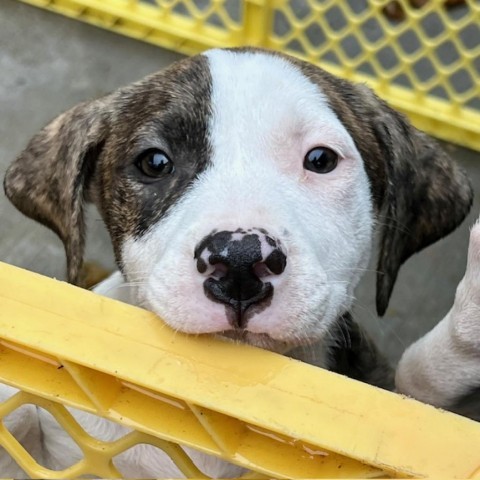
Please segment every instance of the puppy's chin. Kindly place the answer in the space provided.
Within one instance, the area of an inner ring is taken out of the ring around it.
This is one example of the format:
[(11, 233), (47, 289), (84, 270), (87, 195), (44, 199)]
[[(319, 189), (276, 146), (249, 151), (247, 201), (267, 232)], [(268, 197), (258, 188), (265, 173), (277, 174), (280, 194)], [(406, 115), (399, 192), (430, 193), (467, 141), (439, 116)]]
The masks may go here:
[(243, 343), (280, 354), (288, 354), (293, 350), (298, 348), (310, 351), (313, 345), (324, 344), (330, 333), (332, 327), (341, 312), (338, 307), (338, 302), (321, 302), (310, 309), (299, 310), (293, 309), (283, 315), (278, 313), (280, 309), (276, 307), (274, 311), (270, 311), (272, 307), (253, 316), (244, 329), (233, 328), (225, 310), (225, 306), (211, 302), (195, 302), (195, 308), (187, 308), (186, 301), (181, 301), (174, 305), (167, 301), (159, 301), (156, 295), (146, 295), (144, 291), (139, 294), (137, 289), (136, 304), (156, 314), (171, 328), (176, 331), (194, 335), (213, 335), (239, 343)]
[(255, 333), (243, 330), (228, 330), (230, 331), (219, 332), (216, 336), (234, 341), (236, 343), (243, 343), (281, 354), (285, 354), (297, 346), (289, 342), (276, 340), (271, 337), (266, 333)]

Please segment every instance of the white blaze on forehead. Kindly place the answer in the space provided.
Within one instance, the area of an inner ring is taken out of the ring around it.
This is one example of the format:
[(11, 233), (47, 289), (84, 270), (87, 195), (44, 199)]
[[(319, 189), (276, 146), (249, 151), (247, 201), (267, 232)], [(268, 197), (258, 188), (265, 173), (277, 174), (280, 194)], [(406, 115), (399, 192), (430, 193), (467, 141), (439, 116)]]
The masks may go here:
[[(272, 147), (276, 149), (277, 161), (283, 160), (286, 153), (294, 149), (303, 157), (308, 149), (317, 146), (320, 140), (342, 155), (347, 154), (352, 150), (356, 151), (353, 141), (343, 125), (328, 104), (328, 100), (319, 87), (312, 82), (294, 65), (280, 56), (263, 52), (237, 52), (221, 50), (212, 50), (204, 54), (209, 58), (212, 81), (212, 116), (210, 137), (214, 148), (232, 148), (232, 156), (236, 147), (240, 147), (243, 153), (250, 152), (257, 157), (268, 142), (271, 157)], [(236, 158), (227, 156), (224, 161), (233, 162)]]

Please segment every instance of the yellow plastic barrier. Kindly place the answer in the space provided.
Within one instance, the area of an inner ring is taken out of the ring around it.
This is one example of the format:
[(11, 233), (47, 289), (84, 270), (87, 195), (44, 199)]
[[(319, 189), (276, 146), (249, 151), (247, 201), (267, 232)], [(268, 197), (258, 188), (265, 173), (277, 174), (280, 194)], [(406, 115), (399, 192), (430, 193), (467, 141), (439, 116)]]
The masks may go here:
[[(119, 475), (111, 459), (137, 443), (148, 443), (165, 450), (188, 477), (204, 478), (177, 444), (190, 446), (250, 469), (249, 478), (275, 477), (280, 478), (329, 478), (416, 477), (470, 478), (480, 475), (480, 424), (420, 403), (266, 351), (205, 336), (194, 337), (172, 332), (154, 314), (0, 262), (0, 381), (22, 390), (0, 405), (0, 420), (24, 403), (33, 403), (50, 411), (82, 449), (85, 459), (63, 471), (50, 471), (37, 464), (0, 421), (0, 443), (29, 475), (38, 478), (72, 478), (87, 474), (110, 477)], [(102, 442), (87, 435), (71, 416), (64, 405), (94, 413), (136, 430), (114, 442)]]
[(444, 1), (428, 0), (422, 8), (413, 8), (408, 0), (398, 0), (405, 14), (403, 19), (392, 19), (384, 13), (384, 8), (391, 0), (76, 0), (21, 0), (27, 3), (45, 8), (142, 40), (187, 54), (197, 53), (207, 48), (252, 45), (281, 50), (317, 64), (338, 75), (355, 81), (366, 82), (394, 107), (405, 112), (418, 127), (440, 138), (480, 150), (480, 1), (466, 0), (464, 5), (447, 8)]

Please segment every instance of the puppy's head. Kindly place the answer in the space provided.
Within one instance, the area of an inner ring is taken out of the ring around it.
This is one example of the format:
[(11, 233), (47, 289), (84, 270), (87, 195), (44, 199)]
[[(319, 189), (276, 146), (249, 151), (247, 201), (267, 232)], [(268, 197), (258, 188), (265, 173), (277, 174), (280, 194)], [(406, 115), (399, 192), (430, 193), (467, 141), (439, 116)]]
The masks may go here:
[(5, 188), (8, 197), (22, 212), (54, 229), (66, 246), (69, 281), (78, 282), (84, 243), (83, 207), (86, 200), (95, 202), (110, 232), (118, 264), (129, 282), (135, 284), (139, 303), (159, 314), (174, 328), (191, 333), (219, 332), (276, 350), (320, 340), (339, 316), (351, 307), (354, 289), (368, 261), (376, 228), (381, 234), (377, 288), (377, 310), (384, 314), (399, 268), (409, 256), (450, 232), (461, 222), (469, 209), (472, 193), (466, 176), (437, 146), (363, 86), (352, 85), (310, 65), (279, 54), (257, 50), (216, 50), (181, 61), (161, 72), (94, 102), (78, 105), (49, 124), (31, 142), (6, 173)]

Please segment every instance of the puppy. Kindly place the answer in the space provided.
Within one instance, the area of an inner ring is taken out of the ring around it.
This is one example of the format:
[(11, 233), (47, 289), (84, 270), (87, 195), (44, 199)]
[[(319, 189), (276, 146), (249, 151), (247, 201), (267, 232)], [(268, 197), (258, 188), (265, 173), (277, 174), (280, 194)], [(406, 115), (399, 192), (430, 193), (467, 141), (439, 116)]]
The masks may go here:
[(471, 230), (466, 272), (457, 289), (454, 304), (448, 314), (428, 333), (412, 345), (404, 352), (396, 372), (396, 386), (397, 390), (424, 402), (460, 413), (480, 422), (480, 218)]
[[(120, 272), (97, 290), (121, 298), (156, 312), (171, 328), (193, 334), (217, 334), (281, 353), (288, 354), (381, 387), (394, 389), (393, 371), (350, 316), (356, 286), (370, 259), (375, 234), (380, 242), (376, 299), (378, 314), (384, 315), (401, 264), (409, 257), (452, 231), (466, 216), (473, 196), (466, 174), (432, 141), (362, 85), (353, 85), (311, 65), (282, 54), (256, 49), (213, 50), (178, 62), (163, 71), (99, 99), (79, 105), (61, 115), (37, 134), (8, 170), (4, 182), (6, 194), (21, 212), (55, 230), (65, 245), (69, 282), (78, 283), (83, 259), (85, 202), (95, 203), (110, 234)], [(125, 467), (128, 476), (175, 476), (148, 448)], [(59, 469), (71, 453), (54, 456), (46, 420), (41, 420), (48, 464)], [(228, 475), (217, 462), (208, 472), (214, 475)], [(83, 415), (83, 422), (95, 430), (94, 421)], [(315, 359), (306, 355), (315, 350)]]

